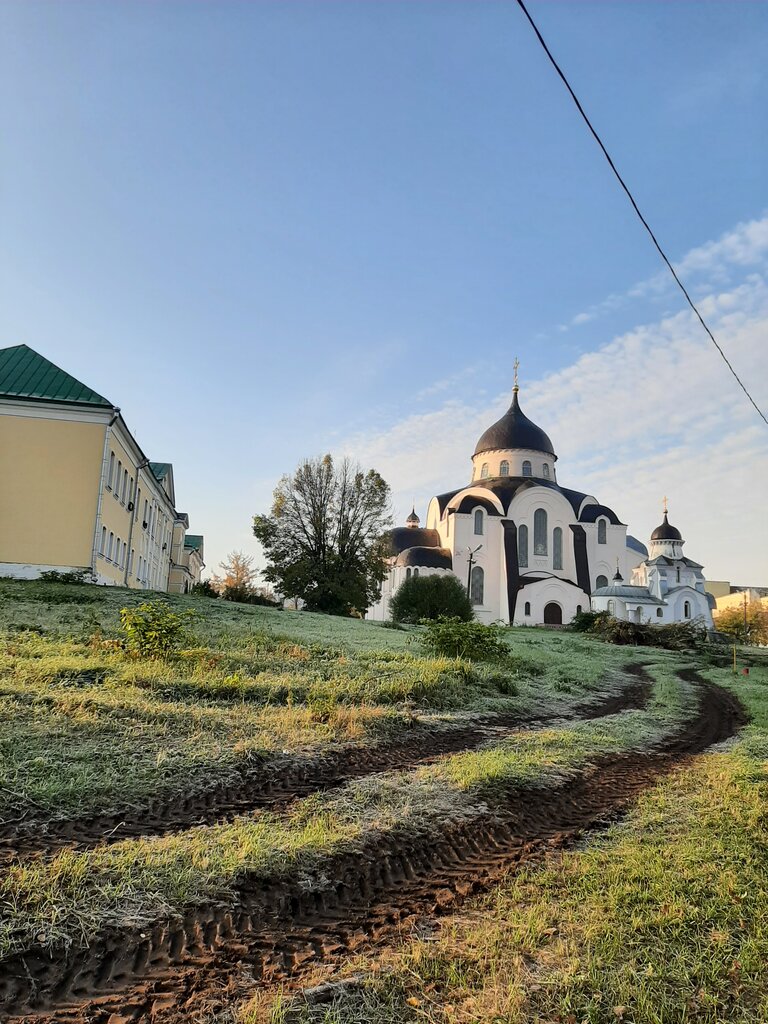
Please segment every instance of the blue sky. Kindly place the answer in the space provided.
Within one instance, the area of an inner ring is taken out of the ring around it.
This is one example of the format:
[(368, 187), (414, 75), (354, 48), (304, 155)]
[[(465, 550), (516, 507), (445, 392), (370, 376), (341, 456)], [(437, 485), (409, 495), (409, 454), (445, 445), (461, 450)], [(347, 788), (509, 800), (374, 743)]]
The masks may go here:
[[(561, 482), (600, 494), (643, 540), (657, 522), (661, 494), (667, 493), (694, 556), (712, 577), (768, 585), (764, 508), (768, 434), (660, 274), (659, 261), (515, 4), (508, 2), (148, 2), (5, 2), (0, 13), (0, 344), (29, 343), (119, 405), (149, 456), (174, 462), (179, 503), (205, 538), (210, 568), (234, 547), (257, 552), (248, 529), (253, 512), (266, 510), (275, 480), (303, 457), (329, 449), (347, 452), (383, 470), (395, 490), (397, 513), (465, 480), (476, 434), (507, 400), (515, 354), (521, 359), (525, 404), (556, 441)], [(531, 3), (529, 7), (671, 256), (681, 263), (762, 406), (768, 406), (768, 193), (768, 88), (763, 57), (768, 39), (768, 5), (748, 3)]]

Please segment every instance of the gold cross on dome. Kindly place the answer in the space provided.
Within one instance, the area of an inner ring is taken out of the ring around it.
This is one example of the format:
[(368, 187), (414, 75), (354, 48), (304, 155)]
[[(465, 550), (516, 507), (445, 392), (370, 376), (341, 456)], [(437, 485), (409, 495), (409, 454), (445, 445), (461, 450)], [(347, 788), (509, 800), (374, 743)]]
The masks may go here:
[(518, 379), (519, 359), (516, 357), (513, 365), (514, 369), (514, 386), (516, 390), (518, 387)]
[(668, 514), (668, 500), (667, 496), (664, 496), (663, 501), (663, 511), (665, 515)]

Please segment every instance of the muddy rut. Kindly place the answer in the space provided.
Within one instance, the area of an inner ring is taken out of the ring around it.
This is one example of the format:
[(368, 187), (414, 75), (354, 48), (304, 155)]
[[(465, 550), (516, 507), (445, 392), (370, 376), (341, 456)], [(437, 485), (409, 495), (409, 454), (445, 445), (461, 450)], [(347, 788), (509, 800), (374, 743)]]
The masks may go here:
[(700, 685), (699, 713), (678, 736), (653, 753), (623, 755), (604, 760), (559, 786), (518, 788), (495, 796), (495, 806), (468, 820), (445, 823), (422, 831), (371, 837), (360, 849), (327, 859), (313, 886), (294, 879), (245, 879), (232, 906), (207, 905), (189, 909), (184, 916), (159, 922), (145, 929), (111, 929), (93, 937), (91, 947), (55, 955), (32, 951), (0, 964), (0, 1002), (10, 1020), (26, 1014), (29, 1024), (125, 1024), (131, 1020), (180, 1024), (223, 1005), (255, 984), (300, 984), (303, 972), (351, 951), (384, 942), (422, 918), (448, 910), (468, 896), (484, 889), (521, 864), (534, 862), (550, 851), (570, 844), (584, 832), (614, 819), (642, 790), (684, 758), (734, 734), (745, 718), (736, 699), (689, 672), (685, 676)]
[[(270, 764), (245, 770), (233, 781), (187, 797), (151, 801), (147, 806), (74, 819), (0, 824), (0, 865), (16, 858), (52, 853), (63, 848), (84, 848), (125, 839), (175, 833), (196, 825), (219, 823), (256, 810), (280, 810), (296, 799), (339, 786), (356, 778), (382, 771), (405, 770), (444, 755), (469, 750), (522, 728), (545, 725), (558, 719), (553, 715), (523, 719), (518, 715), (496, 716), (473, 720), (466, 728), (418, 729), (396, 742), (374, 746), (349, 746), (321, 755)], [(626, 666), (627, 686), (572, 709), (567, 718), (591, 719), (646, 705), (652, 681), (641, 665)]]

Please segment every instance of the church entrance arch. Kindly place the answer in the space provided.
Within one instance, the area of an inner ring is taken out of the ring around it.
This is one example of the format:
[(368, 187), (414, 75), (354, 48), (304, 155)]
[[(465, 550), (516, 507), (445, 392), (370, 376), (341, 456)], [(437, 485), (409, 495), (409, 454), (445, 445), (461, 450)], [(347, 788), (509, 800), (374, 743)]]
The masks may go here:
[(555, 602), (549, 602), (544, 609), (544, 623), (551, 625), (562, 625), (562, 610), (560, 605)]

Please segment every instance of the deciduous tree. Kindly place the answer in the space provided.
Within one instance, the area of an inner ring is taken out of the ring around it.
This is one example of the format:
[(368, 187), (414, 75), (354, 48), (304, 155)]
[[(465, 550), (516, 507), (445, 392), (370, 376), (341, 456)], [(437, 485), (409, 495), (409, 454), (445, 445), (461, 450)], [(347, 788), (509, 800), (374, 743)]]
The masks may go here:
[(362, 611), (377, 599), (386, 570), (386, 550), (382, 535), (391, 522), (389, 486), (373, 468), (365, 471), (346, 458), (336, 464), (330, 455), (303, 461), (292, 475), (283, 476), (275, 490), (271, 514), (254, 516), (253, 531), (264, 548), (267, 564), (263, 574), (285, 597), (304, 599), (307, 609), (347, 615), (354, 609)]
[(253, 590), (255, 581), (259, 575), (259, 571), (253, 568), (253, 556), (249, 556), (240, 551), (234, 551), (228, 554), (226, 561), (221, 562), (219, 566), (222, 571), (222, 575), (214, 574), (211, 581), (212, 585), (225, 599), (234, 600), (246, 600)]
[(745, 627), (745, 613), (743, 604), (727, 608), (714, 614), (714, 623), (717, 630), (731, 637), (737, 642), (764, 645), (768, 645), (768, 609), (759, 601), (749, 601), (746, 606), (746, 631)]

